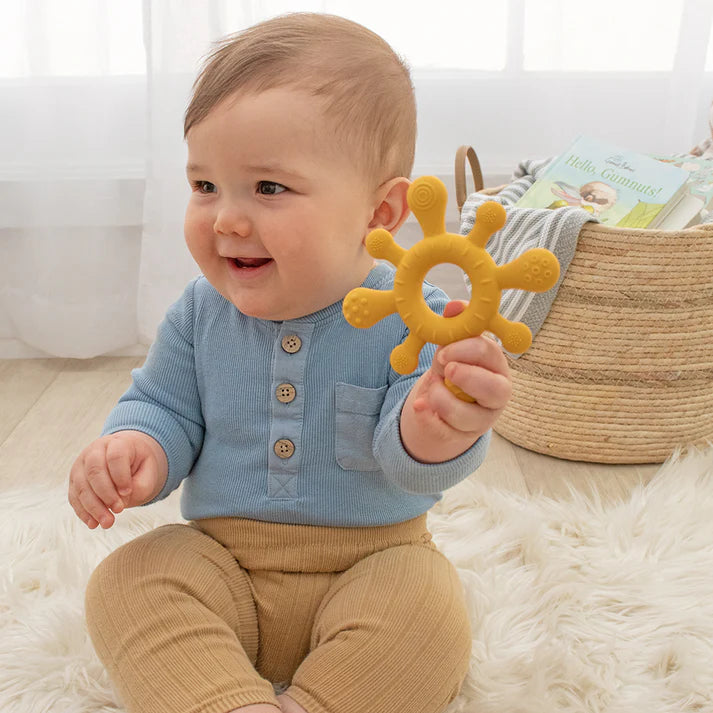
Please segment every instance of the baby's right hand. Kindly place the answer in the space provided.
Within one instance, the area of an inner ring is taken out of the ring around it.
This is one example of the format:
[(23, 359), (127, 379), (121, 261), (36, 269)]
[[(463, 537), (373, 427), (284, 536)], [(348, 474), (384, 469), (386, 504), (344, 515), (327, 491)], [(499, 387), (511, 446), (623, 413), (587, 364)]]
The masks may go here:
[(70, 473), (68, 500), (78, 517), (92, 530), (100, 524), (105, 530), (113, 525), (115, 520), (113, 513), (119, 513), (126, 507), (138, 506), (150, 501), (160, 492), (166, 481), (168, 473), (168, 463), (164, 450), (156, 440), (142, 432), (126, 430), (99, 438), (82, 451), (72, 467)]

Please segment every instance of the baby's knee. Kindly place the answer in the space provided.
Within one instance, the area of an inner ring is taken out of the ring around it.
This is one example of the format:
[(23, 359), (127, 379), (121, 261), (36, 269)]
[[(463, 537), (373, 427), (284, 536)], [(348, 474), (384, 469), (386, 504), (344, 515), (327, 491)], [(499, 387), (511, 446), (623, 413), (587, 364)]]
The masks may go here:
[(439, 551), (431, 561), (430, 588), (421, 591), (421, 597), (415, 597), (411, 614), (419, 624), (418, 629), (422, 638), (424, 659), (439, 658), (446, 664), (445, 668), (453, 671), (455, 676), (461, 680), (466, 674), (470, 661), (472, 642), (471, 624), (465, 600), (463, 585), (455, 567)]
[[(470, 661), (472, 638), (470, 619), (465, 601), (464, 588), (456, 569), (448, 559), (434, 547), (417, 547), (405, 554), (400, 567), (400, 586), (394, 589), (385, 615), (392, 617), (394, 627), (400, 640), (404, 655), (407, 649), (418, 650), (423, 661), (440, 661), (444, 671), (452, 672), (453, 678), (459, 682), (465, 677)], [(398, 574), (399, 567), (394, 564), (394, 571)]]
[[(337, 579), (323, 600), (315, 622), (311, 652), (298, 671), (287, 694), (294, 694), (310, 710), (309, 701), (329, 701), (323, 706), (332, 711), (367, 710), (380, 713), (398, 710), (431, 713), (442, 711), (457, 695), (468, 671), (471, 653), (471, 630), (462, 584), (453, 565), (433, 547), (407, 545), (386, 550), (367, 557)], [(380, 686), (385, 679), (389, 681), (389, 687)]]
[[(349, 621), (362, 622), (364, 630), (375, 634), (379, 632), (388, 639), (395, 636), (407, 646), (412, 645), (422, 651), (431, 646), (437, 656), (469, 657), (471, 641), (470, 621), (465, 603), (463, 586), (455, 568), (435, 547), (415, 546), (403, 546), (380, 552), (363, 560), (342, 576), (328, 593), (318, 611), (312, 646), (333, 636)], [(438, 647), (445, 644), (448, 651), (444, 654), (438, 651)]]
[(107, 616), (121, 608), (131, 605), (133, 600), (140, 598), (145, 589), (144, 585), (147, 579), (156, 577), (176, 556), (176, 545), (172, 537), (172, 528), (186, 527), (182, 525), (167, 525), (147, 533), (123, 545), (112, 552), (95, 568), (88, 581), (85, 592), (85, 606), (87, 618), (89, 622), (98, 616)]
[(434, 710), (447, 705), (457, 696), (469, 670), (472, 651), (472, 633), (470, 619), (465, 600), (463, 585), (455, 567), (439, 552), (434, 552), (432, 557), (424, 557), (422, 575), (429, 583), (422, 588), (412, 582), (414, 597), (403, 592), (408, 603), (406, 612), (401, 612), (402, 630), (405, 634), (400, 642), (401, 655), (406, 661), (410, 656), (412, 669), (425, 679), (431, 678), (435, 700), (441, 700)]

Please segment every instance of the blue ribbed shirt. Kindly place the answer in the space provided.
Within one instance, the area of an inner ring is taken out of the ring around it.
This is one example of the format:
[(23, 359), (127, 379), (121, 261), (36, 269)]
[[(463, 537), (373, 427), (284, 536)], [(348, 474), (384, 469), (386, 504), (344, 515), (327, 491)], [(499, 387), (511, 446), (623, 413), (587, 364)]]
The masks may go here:
[[(102, 434), (128, 429), (142, 431), (156, 439), (166, 452), (169, 468), (166, 484), (154, 500), (162, 499), (184, 482), (181, 500), (182, 515), (188, 520), (229, 515), (274, 522), (339, 526), (373, 526), (403, 521), (425, 512), (440, 499), (442, 491), (456, 484), (478, 468), (486, 454), (490, 433), (482, 436), (464, 455), (436, 465), (416, 461), (404, 450), (399, 431), (400, 412), (407, 394), (434, 357), (435, 346), (427, 344), (422, 351), (416, 372), (401, 376), (390, 368), (389, 352), (409, 334), (399, 315), (391, 315), (367, 330), (353, 328), (343, 318), (341, 301), (302, 318), (278, 322), (247, 317), (217, 292), (203, 276), (190, 282), (180, 299), (169, 308), (142, 367), (132, 372), (132, 384), (108, 417)], [(380, 263), (373, 268), (362, 286), (384, 290), (393, 288), (394, 268)], [(424, 282), (424, 298), (433, 311), (441, 315), (449, 298), (440, 289)], [(278, 399), (278, 393), (289, 393), (287, 399)]]

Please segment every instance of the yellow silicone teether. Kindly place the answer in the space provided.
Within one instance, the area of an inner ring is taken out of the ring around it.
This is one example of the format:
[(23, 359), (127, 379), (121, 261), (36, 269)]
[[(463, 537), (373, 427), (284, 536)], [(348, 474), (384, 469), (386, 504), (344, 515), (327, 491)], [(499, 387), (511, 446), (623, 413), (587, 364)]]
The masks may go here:
[[(397, 267), (392, 290), (383, 291), (359, 287), (350, 291), (343, 300), (343, 312), (346, 320), (354, 327), (367, 328), (396, 311), (410, 330), (407, 339), (392, 351), (389, 362), (396, 372), (403, 374), (411, 373), (417, 366), (419, 353), (426, 342), (443, 345), (469, 337), (478, 336), (486, 329), (499, 337), (505, 349), (512, 353), (522, 353), (528, 349), (532, 340), (531, 332), (525, 324), (507, 320), (498, 312), (503, 289), (516, 288), (543, 293), (555, 284), (559, 276), (559, 263), (551, 252), (542, 248), (530, 249), (513, 261), (499, 268), (485, 249), (488, 239), (505, 224), (506, 214), (502, 205), (493, 201), (486, 202), (477, 210), (475, 224), (467, 237), (445, 232), (445, 213), (447, 201), (447, 191), (443, 183), (435, 176), (424, 176), (413, 182), (407, 193), (408, 204), (420, 224), (425, 237), (408, 250), (398, 245), (389, 232), (383, 229), (374, 230), (366, 238), (366, 248), (373, 257), (386, 259)], [(441, 263), (452, 263), (461, 268), (470, 278), (472, 289), (470, 302), (460, 314), (447, 318), (436, 314), (426, 304), (422, 291), (422, 283), (430, 269)], [(465, 400), (473, 400), (450, 383), (453, 392)]]

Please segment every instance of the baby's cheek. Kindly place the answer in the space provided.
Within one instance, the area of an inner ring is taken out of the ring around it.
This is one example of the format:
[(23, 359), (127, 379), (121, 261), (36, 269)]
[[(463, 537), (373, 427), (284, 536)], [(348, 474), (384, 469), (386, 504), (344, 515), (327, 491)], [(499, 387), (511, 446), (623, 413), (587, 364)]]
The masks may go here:
[(200, 246), (201, 242), (197, 235), (195, 231), (189, 229), (189, 226), (186, 226), (185, 233), (185, 240), (188, 248), (194, 259), (198, 260), (200, 253)]
[(213, 234), (212, 226), (209, 222), (197, 216), (190, 216), (187, 214), (184, 223), (184, 231), (185, 239), (191, 253), (195, 256), (199, 254), (206, 254), (209, 250), (211, 246)]

